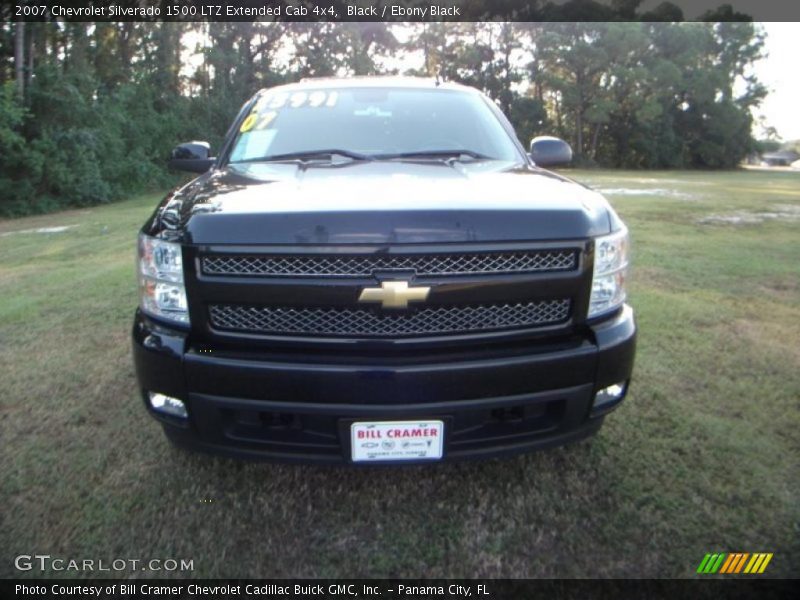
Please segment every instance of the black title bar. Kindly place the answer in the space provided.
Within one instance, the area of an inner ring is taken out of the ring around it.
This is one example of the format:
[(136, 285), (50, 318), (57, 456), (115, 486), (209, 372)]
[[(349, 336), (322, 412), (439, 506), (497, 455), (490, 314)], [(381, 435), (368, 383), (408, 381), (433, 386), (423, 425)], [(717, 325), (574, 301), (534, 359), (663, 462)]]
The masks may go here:
[(626, 598), (771, 598), (788, 598), (794, 586), (792, 581), (745, 577), (723, 579), (710, 576), (702, 579), (682, 580), (380, 580), (357, 579), (323, 580), (187, 580), (176, 579), (144, 580), (77, 579), (65, 580), (0, 580), (0, 597), (7, 599), (44, 599), (77, 600), (87, 598), (101, 598), (105, 600), (130, 600), (134, 598), (150, 598), (160, 600), (257, 598), (261, 600), (327, 599), (356, 600), (387, 600), (391, 599), (492, 600), (526, 598), (558, 599), (563, 598), (612, 598), (619, 600)]
[(82, 2), (70, 0), (13, 0), (1, 14), (10, 20), (43, 21), (61, 20), (68, 21), (296, 21), (334, 22), (349, 21), (404, 22), (483, 21), (675, 21), (691, 20), (722, 21), (800, 21), (800, 2), (795, 0), (632, 0), (625, 2), (610, 0), (285, 0), (89, 0)]

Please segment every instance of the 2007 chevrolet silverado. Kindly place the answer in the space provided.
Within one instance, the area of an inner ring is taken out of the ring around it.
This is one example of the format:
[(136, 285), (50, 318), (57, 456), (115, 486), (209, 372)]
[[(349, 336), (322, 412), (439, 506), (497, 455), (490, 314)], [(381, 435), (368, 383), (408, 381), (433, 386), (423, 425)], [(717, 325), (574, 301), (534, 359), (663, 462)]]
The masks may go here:
[(570, 161), (572, 152), (565, 142), (550, 137), (534, 138), (528, 155), (505, 116), (487, 96), (468, 87), (426, 79), (360, 78), (307, 81), (260, 91), (240, 110), (216, 158), (204, 141), (176, 146), (170, 165), (202, 175), (167, 196), (141, 230), (137, 247), (141, 297), (133, 328), (134, 360), (145, 406), (175, 444), (245, 457), (353, 464), (394, 464), (495, 456), (566, 443), (592, 435), (625, 396), (632, 373), (636, 331), (632, 310), (624, 301), (629, 248), (626, 227), (601, 195), (541, 167)]

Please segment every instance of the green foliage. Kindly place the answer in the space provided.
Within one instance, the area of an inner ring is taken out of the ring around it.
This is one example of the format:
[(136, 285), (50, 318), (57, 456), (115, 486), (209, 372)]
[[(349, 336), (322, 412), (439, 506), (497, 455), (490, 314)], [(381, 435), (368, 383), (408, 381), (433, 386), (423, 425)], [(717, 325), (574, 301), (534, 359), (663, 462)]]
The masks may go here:
[(800, 155), (800, 140), (789, 140), (780, 145), (780, 149), (785, 150), (790, 150), (796, 152)]
[(93, 99), (80, 92), (80, 88), (87, 83), (85, 74), (60, 76), (47, 66), (40, 69), (29, 91), (28, 108), (23, 108), (9, 86), (5, 87), (0, 111), (0, 142), (5, 159), (0, 170), (0, 213), (11, 216), (46, 211), (62, 206), (85, 206), (110, 202), (136, 190), (168, 185), (173, 180), (162, 166), (174, 139), (178, 139), (187, 129), (188, 118), (182, 116), (190, 100), (184, 98), (172, 111), (159, 113), (155, 108), (155, 97), (151, 86), (124, 84), (109, 95)]
[(7, 207), (8, 212), (24, 213), (25, 206), (31, 202), (35, 192), (32, 179), (28, 174), (40, 170), (41, 166), (40, 162), (31, 157), (24, 136), (19, 132), (26, 115), (26, 111), (19, 102), (12, 84), (8, 83), (0, 89), (0, 155), (3, 159), (0, 174), (0, 198), (5, 199), (3, 206)]
[(514, 123), (516, 131), (520, 139), (527, 148), (528, 143), (534, 136), (545, 134), (549, 126), (547, 118), (547, 112), (542, 102), (538, 99), (525, 96), (518, 96), (513, 101), (508, 115), (510, 120)]

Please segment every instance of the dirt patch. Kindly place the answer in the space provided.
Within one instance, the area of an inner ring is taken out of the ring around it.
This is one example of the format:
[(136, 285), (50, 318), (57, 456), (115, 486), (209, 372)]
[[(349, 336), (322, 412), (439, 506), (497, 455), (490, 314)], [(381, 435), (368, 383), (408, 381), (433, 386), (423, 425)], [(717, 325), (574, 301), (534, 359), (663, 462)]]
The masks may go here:
[(17, 234), (44, 234), (61, 233), (78, 226), (79, 225), (65, 225), (63, 226), (45, 227), (12, 231), (0, 233), (0, 237), (4, 237)]
[(746, 211), (742, 210), (724, 214), (715, 214), (707, 216), (695, 221), (700, 224), (720, 224), (743, 225), (759, 224), (764, 222), (778, 220), (778, 221), (793, 222), (800, 221), (800, 206), (794, 205), (781, 204), (779, 205), (774, 205), (770, 211)]
[(61, 226), (66, 223), (81, 223), (85, 221), (87, 216), (92, 215), (94, 210), (85, 208), (77, 208), (53, 213), (17, 218), (0, 219), (0, 234), (39, 228), (45, 228)]
[(656, 196), (684, 199), (689, 199), (694, 197), (694, 195), (672, 189), (662, 188), (597, 188), (596, 191), (609, 195), (633, 195)]

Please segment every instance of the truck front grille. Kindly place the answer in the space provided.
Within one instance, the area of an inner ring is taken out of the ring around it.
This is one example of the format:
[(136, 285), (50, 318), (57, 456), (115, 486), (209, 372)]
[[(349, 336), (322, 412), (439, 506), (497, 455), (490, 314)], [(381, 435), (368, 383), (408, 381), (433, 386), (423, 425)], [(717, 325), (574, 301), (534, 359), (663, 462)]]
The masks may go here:
[(369, 255), (329, 254), (272, 255), (260, 254), (212, 254), (201, 257), (202, 272), (207, 275), (224, 276), (294, 277), (368, 277), (377, 271), (406, 270), (416, 272), (417, 276), (447, 276), (515, 273), (532, 273), (575, 270), (578, 265), (577, 252), (572, 248), (551, 250), (438, 254), (373, 254)]
[(211, 324), (217, 329), (246, 333), (301, 336), (354, 336), (363, 337), (418, 336), (480, 332), (496, 330), (534, 328), (561, 323), (568, 319), (571, 303), (568, 298), (532, 302), (451, 306), (432, 306), (401, 312), (382, 311), (371, 307), (337, 308), (331, 307), (295, 307), (228, 305), (213, 304), (209, 308)]

